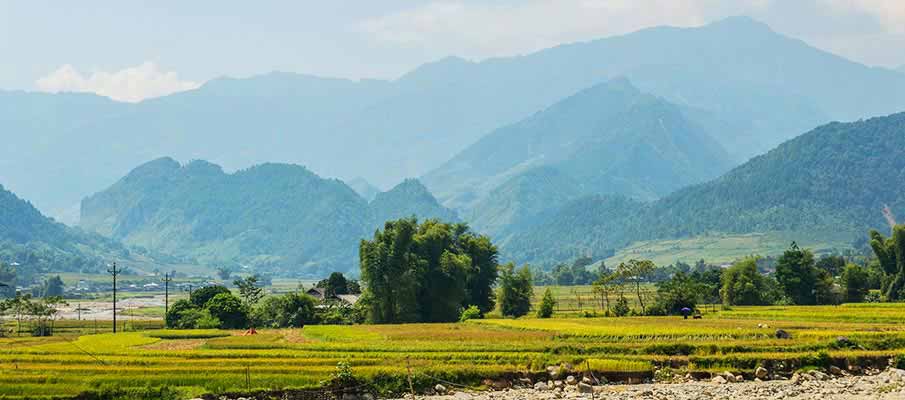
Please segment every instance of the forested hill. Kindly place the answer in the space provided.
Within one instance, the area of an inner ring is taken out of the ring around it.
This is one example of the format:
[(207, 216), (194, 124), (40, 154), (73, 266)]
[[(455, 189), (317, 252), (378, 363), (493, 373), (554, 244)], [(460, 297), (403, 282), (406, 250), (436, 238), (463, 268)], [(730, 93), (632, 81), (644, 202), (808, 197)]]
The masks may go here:
[(28, 202), (20, 198), (0, 185), (0, 261), (10, 264), (19, 263), (19, 276), (24, 281), (35, 274), (52, 271), (56, 272), (73, 271), (97, 272), (110, 257), (128, 257), (129, 253), (123, 246), (95, 235), (85, 233), (56, 222), (44, 216)]
[(461, 210), (474, 226), (483, 232), (494, 234), (509, 231), (540, 213), (583, 195), (600, 194), (620, 194), (643, 200), (654, 200), (688, 185), (707, 181), (728, 170), (732, 165), (726, 152), (708, 133), (704, 126), (689, 118), (689, 111), (657, 97), (642, 93), (626, 79), (616, 79), (579, 92), (524, 120), (494, 131), (424, 178), (445, 205)]
[(446, 222), (455, 222), (459, 219), (455, 212), (440, 205), (437, 200), (420, 181), (413, 179), (407, 179), (387, 192), (377, 193), (375, 198), (369, 205), (372, 220), (375, 224), (372, 228), (382, 227), (385, 221), (412, 216), (417, 216), (421, 218), (438, 218)]
[(322, 178), (302, 166), (286, 164), (263, 164), (228, 174), (217, 165), (204, 161), (194, 161), (184, 165), (170, 158), (162, 158), (141, 165), (108, 189), (82, 201), (81, 227), (127, 243), (208, 265), (250, 265), (275, 274), (321, 276), (333, 271), (353, 271), (357, 269), (358, 243), (384, 222), (378, 219), (405, 216), (454, 218), (454, 214), (443, 208), (416, 180), (407, 181), (387, 193), (380, 193), (371, 204), (340, 180)]
[[(894, 213), (905, 214), (905, 113), (854, 122), (827, 124), (783, 144), (764, 155), (755, 158), (713, 181), (684, 189), (653, 203), (627, 207), (625, 202), (606, 198), (588, 198), (569, 204), (540, 224), (517, 235), (504, 249), (508, 256), (522, 260), (544, 260), (578, 254), (596, 254), (624, 246), (634, 241), (724, 233), (743, 233), (776, 231), (805, 232), (814, 237), (829, 233), (849, 235), (853, 241), (871, 228), (889, 229), (882, 211), (887, 204)], [(547, 249), (538, 254), (537, 248)]]

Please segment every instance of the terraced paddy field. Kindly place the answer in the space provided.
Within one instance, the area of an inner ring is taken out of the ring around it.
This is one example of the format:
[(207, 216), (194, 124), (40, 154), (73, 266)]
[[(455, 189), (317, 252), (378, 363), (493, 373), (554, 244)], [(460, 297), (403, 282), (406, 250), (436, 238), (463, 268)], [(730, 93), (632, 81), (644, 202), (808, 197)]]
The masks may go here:
[[(111, 388), (139, 388), (169, 386), (184, 396), (254, 389), (315, 388), (331, 376), (339, 362), (348, 362), (356, 376), (369, 380), (384, 393), (407, 391), (410, 366), (415, 386), (430, 387), (441, 381), (479, 387), (486, 378), (502, 380), (545, 374), (548, 366), (570, 363), (579, 373), (589, 368), (598, 376), (606, 376), (612, 381), (650, 379), (656, 367), (704, 374), (729, 370), (750, 374), (759, 365), (790, 372), (812, 366), (905, 364), (905, 304), (872, 304), (829, 307), (741, 307), (706, 316), (702, 321), (672, 317), (512, 319), (490, 319), (454, 324), (363, 325), (359, 326), (308, 326), (303, 329), (263, 330), (257, 335), (241, 337), (241, 332), (155, 330), (93, 334), (90, 327), (68, 326), (64, 334), (47, 338), (16, 337), (0, 339), (0, 398), (64, 398)], [(776, 328), (790, 332), (792, 339), (776, 339)]]

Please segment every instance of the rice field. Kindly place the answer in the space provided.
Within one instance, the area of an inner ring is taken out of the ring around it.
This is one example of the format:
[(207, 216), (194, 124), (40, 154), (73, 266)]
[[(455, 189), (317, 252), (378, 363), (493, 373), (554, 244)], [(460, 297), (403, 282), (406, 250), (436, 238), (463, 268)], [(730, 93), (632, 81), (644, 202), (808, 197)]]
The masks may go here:
[[(828, 363), (905, 361), (905, 304), (863, 304), (822, 307), (741, 307), (706, 315), (704, 320), (685, 320), (675, 317), (512, 319), (486, 319), (454, 324), (365, 325), (353, 326), (308, 326), (302, 329), (261, 330), (258, 335), (243, 336), (237, 331), (198, 330), (176, 331), (155, 329), (93, 334), (92, 326), (77, 326), (77, 321), (69, 321), (63, 334), (47, 338), (17, 337), (0, 338), (0, 399), (68, 397), (109, 387), (173, 387), (188, 397), (208, 393), (257, 389), (314, 388), (330, 377), (338, 362), (349, 362), (355, 375), (369, 380), (386, 393), (405, 390), (410, 366), (416, 386), (430, 387), (439, 379), (479, 387), (485, 379), (544, 374), (547, 366), (569, 363), (580, 372), (589, 368), (597, 375), (616, 380), (650, 378), (655, 367), (662, 366), (702, 373), (728, 370), (748, 373), (759, 365), (780, 363), (792, 369)], [(776, 339), (775, 329), (784, 329), (792, 335), (792, 339)], [(840, 346), (839, 336), (849, 340)], [(153, 328), (152, 322), (138, 328)]]

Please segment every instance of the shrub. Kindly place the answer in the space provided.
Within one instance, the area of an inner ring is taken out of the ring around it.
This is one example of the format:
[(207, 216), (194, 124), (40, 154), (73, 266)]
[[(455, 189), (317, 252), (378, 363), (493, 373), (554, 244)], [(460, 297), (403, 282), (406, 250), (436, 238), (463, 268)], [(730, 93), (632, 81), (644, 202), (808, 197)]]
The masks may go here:
[(612, 314), (617, 317), (623, 317), (627, 315), (631, 312), (627, 299), (623, 296), (620, 296), (616, 301), (612, 308)]
[(479, 308), (475, 305), (471, 305), (467, 308), (462, 310), (459, 320), (460, 322), (464, 322), (468, 320), (475, 319), (479, 319), (484, 318)]
[[(221, 322), (220, 327), (226, 329), (235, 329), (245, 327), (248, 321), (246, 309), (238, 298), (230, 293), (219, 293), (208, 301), (205, 307), (212, 317), (217, 319)], [(203, 314), (199, 314), (198, 319), (204, 318)]]
[(546, 288), (540, 305), (537, 311), (537, 318), (549, 318), (553, 315), (556, 302), (553, 296), (552, 292), (550, 288)]
[(280, 296), (272, 296), (265, 299), (255, 310), (253, 321), (264, 326), (277, 328), (288, 327), (301, 327), (309, 323), (313, 323), (317, 322), (317, 318), (315, 306), (316, 302), (315, 299), (308, 295), (297, 293), (290, 293)]
[(209, 301), (219, 294), (232, 294), (226, 287), (214, 285), (216, 286), (209, 286), (203, 287), (192, 292), (190, 296), (190, 301), (198, 308), (205, 308), (208, 301)]

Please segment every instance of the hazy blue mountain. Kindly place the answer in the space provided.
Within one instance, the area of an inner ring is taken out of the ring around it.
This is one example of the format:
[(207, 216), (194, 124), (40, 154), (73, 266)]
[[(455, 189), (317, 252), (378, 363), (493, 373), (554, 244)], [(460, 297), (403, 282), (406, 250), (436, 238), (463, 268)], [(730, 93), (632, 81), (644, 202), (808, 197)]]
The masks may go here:
[(374, 223), (374, 228), (382, 227), (385, 221), (414, 216), (420, 219), (437, 218), (449, 222), (457, 222), (458, 218), (455, 212), (443, 207), (424, 185), (415, 179), (407, 179), (389, 191), (378, 193), (369, 205)]
[(486, 228), (488, 233), (500, 233), (507, 225), (542, 211), (539, 207), (554, 208), (583, 194), (620, 194), (643, 200), (653, 200), (685, 186), (710, 180), (733, 166), (724, 149), (698, 124), (689, 120), (682, 109), (659, 98), (642, 93), (626, 80), (618, 79), (583, 90), (520, 122), (495, 130), (425, 177), (432, 190), (446, 205), (463, 210), (477, 229)]
[(31, 94), (6, 93), (0, 112), (18, 116), (31, 109), (33, 118), (0, 121), (0, 132), (14, 132), (16, 146), (2, 146), (0, 160), (13, 168), (0, 168), (0, 180), (54, 216), (63, 216), (82, 196), (114, 183), (139, 161), (169, 155), (182, 159), (208, 159), (231, 170), (268, 161), (304, 164), (327, 177), (362, 177), (385, 188), (409, 176), (422, 176), (495, 129), (521, 120), (581, 90), (615, 77), (627, 77), (641, 90), (691, 110), (737, 162), (764, 151), (806, 129), (831, 120), (848, 120), (905, 110), (905, 75), (886, 69), (870, 68), (813, 48), (800, 41), (777, 34), (764, 25), (747, 18), (731, 18), (698, 28), (654, 28), (620, 36), (561, 46), (522, 56), (489, 59), (478, 63), (452, 57), (421, 66), (397, 80), (385, 81), (327, 79), (288, 73), (274, 73), (246, 79), (216, 79), (195, 90), (127, 106), (97, 99), (79, 101), (79, 111), (58, 112), (54, 94), (22, 100)]
[(571, 202), (532, 227), (515, 235), (504, 248), (507, 255), (518, 260), (539, 262), (591, 254), (598, 255), (623, 247), (634, 241), (685, 237), (726, 233), (777, 232), (802, 232), (812, 239), (819, 239), (823, 235), (846, 235), (853, 241), (866, 235), (868, 229), (889, 230), (882, 211), (885, 206), (901, 215), (905, 209), (905, 191), (900, 183), (905, 181), (905, 113), (850, 123), (832, 123), (817, 128), (741, 165), (718, 179), (678, 191), (656, 202), (632, 204), (610, 198), (584, 198)]
[(583, 185), (568, 175), (553, 167), (544, 166), (531, 169), (510, 178), (492, 190), (472, 207), (470, 213), (465, 216), (476, 231), (489, 235), (503, 242), (510, 232), (515, 232), (528, 228), (545, 213), (552, 209), (556, 209), (572, 200), (580, 197), (587, 192)]
[(161, 158), (139, 166), (108, 189), (83, 200), (81, 210), (81, 226), (104, 236), (205, 265), (251, 265), (257, 269), (281, 275), (304, 276), (322, 276), (334, 271), (353, 271), (357, 269), (358, 243), (386, 220), (407, 216), (456, 220), (455, 213), (442, 207), (418, 180), (407, 180), (389, 191), (378, 194), (370, 204), (342, 181), (322, 178), (302, 166), (286, 164), (263, 164), (228, 174), (218, 165), (205, 161), (193, 161), (183, 166), (172, 158)]
[(351, 188), (368, 202), (373, 201), (377, 194), (380, 193), (380, 189), (376, 187), (363, 178), (359, 177), (344, 181), (348, 184)]

